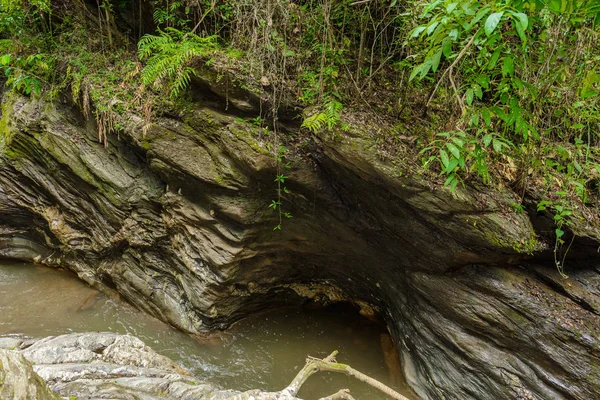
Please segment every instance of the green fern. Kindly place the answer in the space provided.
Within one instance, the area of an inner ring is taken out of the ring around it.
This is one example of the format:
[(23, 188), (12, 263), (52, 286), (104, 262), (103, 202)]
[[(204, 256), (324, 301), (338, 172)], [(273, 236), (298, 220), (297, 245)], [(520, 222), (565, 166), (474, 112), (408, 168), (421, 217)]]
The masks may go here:
[(325, 113), (326, 111), (328, 129), (330, 130), (334, 128), (340, 121), (340, 113), (343, 107), (342, 103), (341, 103), (334, 99), (330, 99), (330, 101), (325, 104)]
[(302, 127), (306, 128), (312, 132), (317, 132), (321, 130), (328, 123), (328, 119), (325, 113), (320, 112), (312, 115), (303, 120)]
[(171, 98), (176, 98), (188, 87), (195, 72), (189, 65), (195, 58), (204, 57), (217, 48), (216, 36), (202, 37), (192, 34), (186, 34), (174, 28), (167, 28), (163, 31), (159, 31), (160, 35), (145, 35), (138, 43), (138, 55), (140, 59), (147, 60), (146, 65), (142, 71), (141, 76), (143, 84), (147, 86), (152, 86), (156, 89), (166, 88)]
[(329, 131), (340, 125), (343, 130), (347, 130), (348, 125), (343, 123), (341, 119), (340, 113), (343, 108), (343, 104), (336, 100), (331, 98), (328, 98), (322, 107), (323, 111), (315, 113), (304, 119), (302, 127), (316, 133), (326, 127)]

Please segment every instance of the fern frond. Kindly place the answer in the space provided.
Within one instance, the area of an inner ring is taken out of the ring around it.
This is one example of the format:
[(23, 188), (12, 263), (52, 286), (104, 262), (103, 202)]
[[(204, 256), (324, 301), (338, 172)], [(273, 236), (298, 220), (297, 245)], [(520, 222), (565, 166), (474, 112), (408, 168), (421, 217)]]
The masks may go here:
[(327, 114), (320, 112), (312, 115), (303, 120), (301, 127), (306, 128), (312, 132), (315, 133), (321, 130), (326, 123), (327, 125)]
[(194, 72), (188, 65), (198, 57), (206, 56), (217, 47), (216, 36), (211, 36), (203, 38), (193, 34), (187, 34), (174, 28), (167, 28), (163, 31), (159, 31), (159, 35), (146, 35), (138, 42), (138, 54), (141, 59), (146, 59), (146, 65), (141, 73), (142, 81), (145, 85), (159, 88), (166, 83), (170, 97), (176, 97), (188, 87)]
[[(325, 127), (330, 131), (341, 123), (340, 113), (343, 108), (343, 104), (332, 98), (327, 98), (325, 103), (321, 106), (323, 111), (315, 113), (304, 120), (302, 124), (302, 127), (306, 128), (313, 132), (319, 131)], [(344, 124), (342, 123), (342, 128), (344, 128)]]
[(333, 129), (338, 123), (340, 119), (340, 115), (339, 114), (343, 107), (341, 103), (334, 99), (330, 99), (328, 103), (326, 103), (325, 108), (326, 113), (327, 117), (327, 124), (329, 130)]
[(170, 95), (172, 98), (176, 98), (189, 84), (191, 81), (191, 76), (195, 74), (195, 71), (191, 68), (185, 68), (183, 72), (177, 77), (171, 86), (172, 87)]

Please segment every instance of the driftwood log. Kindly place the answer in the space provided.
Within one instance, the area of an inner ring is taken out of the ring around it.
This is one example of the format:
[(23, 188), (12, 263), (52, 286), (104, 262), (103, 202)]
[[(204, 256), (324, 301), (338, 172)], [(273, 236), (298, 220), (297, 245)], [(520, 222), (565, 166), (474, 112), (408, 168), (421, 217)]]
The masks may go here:
[[(343, 373), (367, 384), (377, 389), (390, 398), (396, 400), (409, 400), (409, 399), (379, 381), (364, 374), (346, 364), (336, 362), (335, 357), (338, 351), (335, 351), (327, 357), (323, 359), (308, 357), (304, 366), (288, 386), (279, 392), (269, 393), (259, 392), (254, 390), (233, 396), (228, 400), (288, 400), (295, 399), (302, 385), (314, 374), (322, 371)], [(318, 400), (354, 400), (348, 389), (343, 389), (333, 394)]]

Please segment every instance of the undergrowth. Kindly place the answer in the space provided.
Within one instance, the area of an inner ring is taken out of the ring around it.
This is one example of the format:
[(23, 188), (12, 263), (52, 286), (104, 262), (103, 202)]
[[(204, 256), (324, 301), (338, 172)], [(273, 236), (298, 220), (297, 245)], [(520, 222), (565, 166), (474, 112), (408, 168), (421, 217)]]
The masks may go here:
[(143, 115), (147, 126), (154, 115), (177, 109), (199, 68), (212, 68), (235, 76), (239, 85), (255, 93), (263, 102), (258, 120), (274, 134), (277, 196), (271, 207), (279, 213), (278, 229), (287, 215), (281, 208), (286, 193), (284, 167), (286, 138), (280, 126), (280, 110), (301, 107), (303, 131), (338, 133), (360, 125), (376, 126), (372, 134), (377, 144), (385, 143), (384, 152), (400, 159), (421, 158), (421, 175), (440, 179), (452, 192), (465, 183), (509, 187), (522, 198), (518, 210), (533, 203), (536, 210), (554, 217), (556, 265), (563, 274), (566, 231), (597, 221), (600, 173), (600, 37), (600, 4), (593, 0), (493, 0), (345, 1), (323, 0), (266, 0), (258, 5), (252, 0), (127, 1), (123, 0), (0, 0), (0, 66), (11, 89), (31, 96), (67, 97), (80, 107), (84, 115), (97, 121), (99, 140), (106, 144), (108, 136), (122, 130), (131, 114)]

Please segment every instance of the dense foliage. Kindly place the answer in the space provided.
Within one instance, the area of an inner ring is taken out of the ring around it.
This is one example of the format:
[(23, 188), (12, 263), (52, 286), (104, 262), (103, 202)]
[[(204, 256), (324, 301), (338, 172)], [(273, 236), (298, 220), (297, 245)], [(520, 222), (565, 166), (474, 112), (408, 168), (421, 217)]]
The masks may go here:
[[(393, 0), (178, 0), (74, 0), (0, 0), (0, 65), (9, 87), (26, 95), (70, 98), (86, 116), (95, 116), (101, 141), (122, 127), (131, 112), (141, 113), (149, 123), (153, 115), (181, 107), (197, 69), (206, 67), (235, 76), (237, 84), (257, 93), (264, 102), (263, 113), (254, 121), (278, 133), (279, 111), (295, 104), (304, 107), (302, 126), (308, 131), (343, 131), (375, 120), (374, 141), (383, 154), (417, 173), (439, 176), (453, 190), (467, 179), (474, 184), (509, 186), (522, 197), (513, 207), (522, 213), (526, 202), (537, 204), (537, 211), (552, 211), (556, 224), (556, 263), (561, 268), (561, 247), (566, 225), (582, 219), (597, 220), (600, 173), (600, 2), (593, 0), (421, 0), (413, 2)], [(280, 209), (286, 176), (277, 168), (278, 199), (271, 206)], [(278, 161), (285, 157), (285, 147), (276, 143)]]

